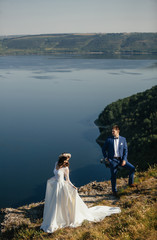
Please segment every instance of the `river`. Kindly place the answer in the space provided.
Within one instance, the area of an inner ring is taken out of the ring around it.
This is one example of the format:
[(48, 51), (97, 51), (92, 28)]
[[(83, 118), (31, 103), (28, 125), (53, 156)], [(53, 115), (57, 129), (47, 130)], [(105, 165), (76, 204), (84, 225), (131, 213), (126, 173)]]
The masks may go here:
[(0, 208), (5, 207), (17, 206), (44, 199), (46, 182), (53, 174), (53, 168), (59, 154), (66, 151), (71, 153), (72, 157), (70, 161), (70, 174), (71, 180), (76, 186), (80, 186), (94, 180), (100, 181), (110, 179), (110, 171), (99, 163), (102, 156), (101, 150), (95, 141), (99, 134), (98, 128), (94, 125), (94, 121), (105, 107), (110, 103), (117, 100), (148, 89), (155, 85), (157, 81), (157, 60), (145, 59), (107, 59), (100, 57), (93, 57), (49, 56), (6, 56), (0, 58), (0, 187), (1, 191), (0, 204)]

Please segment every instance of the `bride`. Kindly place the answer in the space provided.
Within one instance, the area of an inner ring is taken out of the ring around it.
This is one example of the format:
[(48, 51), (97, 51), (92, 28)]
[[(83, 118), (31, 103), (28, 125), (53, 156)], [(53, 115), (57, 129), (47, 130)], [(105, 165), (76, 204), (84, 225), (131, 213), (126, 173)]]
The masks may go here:
[(81, 225), (84, 220), (96, 222), (101, 220), (110, 215), (116, 213), (120, 213), (121, 211), (119, 207), (97, 206), (89, 208), (85, 204), (80, 197), (75, 186), (71, 182), (69, 178), (69, 160), (71, 157), (71, 153), (62, 153), (59, 157), (58, 163), (56, 162), (54, 170), (54, 177), (50, 178), (47, 182), (44, 210), (43, 217), (43, 221), (41, 227), (45, 232), (51, 233), (55, 231), (60, 228), (68, 227), (76, 227)]

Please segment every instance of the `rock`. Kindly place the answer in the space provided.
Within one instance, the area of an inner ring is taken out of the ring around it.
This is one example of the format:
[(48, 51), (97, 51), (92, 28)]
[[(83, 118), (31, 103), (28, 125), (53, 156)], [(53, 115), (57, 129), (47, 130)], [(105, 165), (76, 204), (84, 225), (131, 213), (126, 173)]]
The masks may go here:
[(1, 226), (1, 232), (5, 232), (5, 231), (17, 228), (22, 225), (27, 225), (27, 226), (31, 225), (31, 223), (35, 222), (42, 217), (43, 211), (44, 202), (38, 202), (40, 203), (35, 203), (21, 207), (17, 208), (18, 209), (13, 208), (9, 208), (1, 209), (0, 213), (1, 219), (2, 217)]
[[(37, 222), (42, 218), (43, 214), (44, 201), (41, 202), (35, 203), (34, 203), (17, 208), (8, 208), (2, 209), (0, 210), (0, 214), (1, 232), (4, 232), (8, 230), (17, 228), (22, 225), (26, 225), (29, 226), (33, 223)], [(113, 204), (114, 198), (115, 197), (110, 196), (111, 190), (111, 185), (110, 181), (100, 182), (93, 181), (85, 185), (78, 188), (78, 191), (80, 196), (87, 205), (88, 207), (92, 206), (97, 202), (102, 200), (106, 200), (112, 204)], [(120, 187), (124, 185), (126, 185), (127, 180), (125, 179), (118, 179), (117, 183), (118, 187)]]

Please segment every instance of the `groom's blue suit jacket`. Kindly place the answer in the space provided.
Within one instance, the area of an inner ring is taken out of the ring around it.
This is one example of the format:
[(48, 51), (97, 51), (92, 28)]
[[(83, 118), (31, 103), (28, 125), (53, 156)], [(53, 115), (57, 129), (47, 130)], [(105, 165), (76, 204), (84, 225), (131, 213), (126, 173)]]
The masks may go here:
[[(108, 137), (104, 144), (102, 148), (102, 151), (105, 159), (106, 157), (110, 160), (108, 161), (113, 160), (114, 156), (114, 137), (112, 136), (110, 137)], [(119, 152), (121, 159), (122, 160), (123, 160), (127, 161), (127, 156), (128, 152), (126, 139), (124, 137), (120, 136), (119, 137)]]

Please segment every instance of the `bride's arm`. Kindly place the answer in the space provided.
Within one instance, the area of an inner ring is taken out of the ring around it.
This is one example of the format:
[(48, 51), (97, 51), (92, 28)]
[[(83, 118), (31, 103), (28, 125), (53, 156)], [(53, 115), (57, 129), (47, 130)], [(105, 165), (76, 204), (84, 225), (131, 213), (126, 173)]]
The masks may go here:
[(74, 186), (71, 182), (69, 176), (69, 168), (67, 166), (65, 169), (65, 176), (66, 182), (68, 182), (73, 188), (77, 189), (78, 188)]

